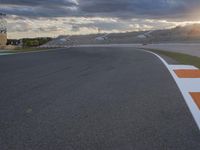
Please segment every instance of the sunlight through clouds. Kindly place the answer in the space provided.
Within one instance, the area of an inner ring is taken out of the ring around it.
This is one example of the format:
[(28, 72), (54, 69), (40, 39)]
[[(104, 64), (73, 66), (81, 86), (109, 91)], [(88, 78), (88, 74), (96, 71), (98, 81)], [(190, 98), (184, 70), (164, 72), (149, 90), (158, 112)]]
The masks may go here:
[(29, 37), (42, 36), (49, 36), (54, 37), (63, 34), (67, 34), (71, 35), (76, 34), (86, 34), (97, 33), (99, 29), (103, 32), (118, 32), (137, 31), (172, 28), (177, 26), (195, 23), (200, 23), (199, 11), (200, 1), (196, 0), (150, 0), (123, 0), (125, 1), (117, 0), (68, 0), (37, 0), (33, 1), (25, 0), (1, 0), (0, 11), (7, 14), (8, 30), (8, 38), (15, 38)]

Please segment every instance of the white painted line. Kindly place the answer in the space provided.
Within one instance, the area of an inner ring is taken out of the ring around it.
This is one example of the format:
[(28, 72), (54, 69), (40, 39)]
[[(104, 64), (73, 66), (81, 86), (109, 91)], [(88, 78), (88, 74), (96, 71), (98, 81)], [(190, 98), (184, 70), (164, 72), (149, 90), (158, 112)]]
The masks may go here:
[(185, 88), (185, 90), (189, 91), (190, 92), (200, 92), (200, 79), (192, 78), (182, 79), (178, 78), (180, 79), (176, 79), (179, 80), (179, 84)]
[(192, 92), (200, 92), (200, 79), (184, 79), (178, 78), (174, 71), (174, 69), (199, 69), (193, 66), (187, 65), (169, 65), (162, 57), (157, 54), (150, 51), (144, 50), (142, 51), (144, 51), (152, 54), (158, 57), (164, 64), (171, 74), (179, 88), (182, 94), (189, 109), (200, 131), (200, 111), (198, 107), (189, 93)]
[(13, 53), (0, 53), (0, 56), (11, 55), (15, 53)]
[(192, 70), (197, 69), (199, 68), (189, 65), (169, 65), (169, 68), (173, 70), (182, 69), (191, 69)]

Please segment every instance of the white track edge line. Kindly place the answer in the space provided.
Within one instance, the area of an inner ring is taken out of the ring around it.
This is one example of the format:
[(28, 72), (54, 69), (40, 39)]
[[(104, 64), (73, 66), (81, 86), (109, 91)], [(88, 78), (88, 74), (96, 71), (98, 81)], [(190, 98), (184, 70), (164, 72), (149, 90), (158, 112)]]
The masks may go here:
[[(182, 85), (180, 83), (179, 85), (180, 79), (178, 79), (175, 73), (170, 67), (170, 66), (162, 57), (155, 53), (147, 50), (142, 49), (142, 51), (150, 53), (154, 55), (161, 60), (166, 67), (169, 71), (176, 83), (178, 87), (181, 92), (181, 94), (182, 94), (185, 101), (194, 119), (197, 125), (197, 126), (199, 129), (200, 131), (200, 113), (199, 109), (196, 104), (195, 104), (193, 99), (189, 93), (189, 92), (193, 92), (191, 91), (187, 91), (183, 89), (185, 88), (180, 86)], [(197, 67), (191, 66), (195, 68)]]

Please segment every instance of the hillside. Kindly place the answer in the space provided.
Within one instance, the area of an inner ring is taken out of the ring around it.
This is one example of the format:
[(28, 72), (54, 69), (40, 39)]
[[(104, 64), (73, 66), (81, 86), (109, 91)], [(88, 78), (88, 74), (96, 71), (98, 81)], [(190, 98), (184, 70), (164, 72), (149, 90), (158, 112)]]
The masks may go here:
[(188, 42), (199, 43), (200, 41), (200, 24), (192, 24), (194, 25), (181, 26), (170, 29), (160, 30), (149, 31), (129, 32), (124, 33), (98, 34), (82, 35), (64, 36), (60, 36), (47, 44), (44, 46), (51, 46), (60, 45), (65, 46), (70, 45), (91, 44), (119, 44), (140, 43), (165, 43), (182, 42), (186, 43)]

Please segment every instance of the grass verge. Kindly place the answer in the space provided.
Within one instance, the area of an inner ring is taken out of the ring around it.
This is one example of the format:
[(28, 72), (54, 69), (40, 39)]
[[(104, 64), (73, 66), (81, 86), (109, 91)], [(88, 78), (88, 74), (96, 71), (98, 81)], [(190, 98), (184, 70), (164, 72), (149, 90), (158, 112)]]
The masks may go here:
[(200, 57), (197, 57), (185, 54), (174, 52), (163, 51), (161, 50), (147, 49), (155, 53), (159, 54), (164, 55), (173, 59), (182, 64), (188, 65), (192, 65), (196, 67), (200, 68)]

